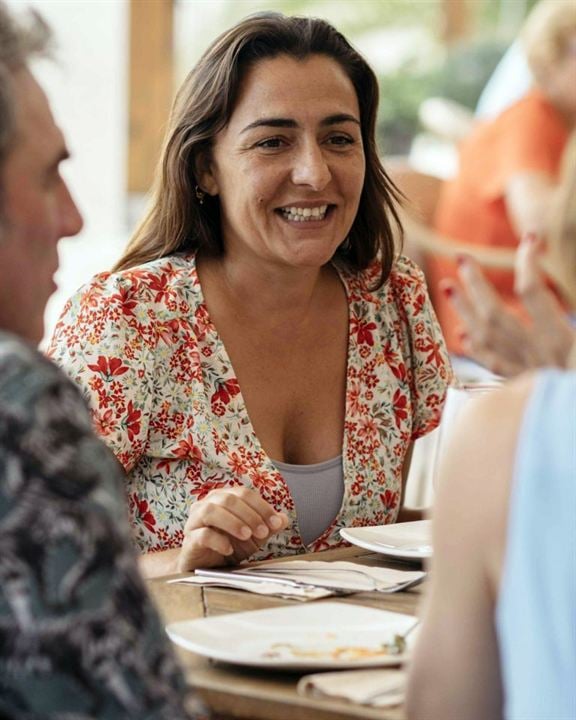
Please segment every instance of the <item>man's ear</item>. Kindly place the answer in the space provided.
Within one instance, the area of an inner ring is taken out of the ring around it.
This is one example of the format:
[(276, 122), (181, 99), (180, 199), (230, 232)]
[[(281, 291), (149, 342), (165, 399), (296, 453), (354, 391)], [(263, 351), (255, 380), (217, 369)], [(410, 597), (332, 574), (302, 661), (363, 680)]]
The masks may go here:
[(196, 160), (196, 170), (195, 174), (198, 181), (198, 185), (201, 190), (212, 196), (215, 196), (219, 194), (219, 187), (214, 172), (212, 159), (209, 153), (204, 153)]

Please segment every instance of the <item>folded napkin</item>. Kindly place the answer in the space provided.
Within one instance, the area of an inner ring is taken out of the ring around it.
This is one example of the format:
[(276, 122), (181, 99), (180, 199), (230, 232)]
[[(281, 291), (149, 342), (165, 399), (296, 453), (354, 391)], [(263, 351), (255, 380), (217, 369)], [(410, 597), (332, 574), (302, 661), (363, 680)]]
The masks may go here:
[(312, 674), (302, 677), (297, 686), (298, 694), (321, 698), (334, 698), (343, 699), (352, 703), (380, 707), (386, 707), (401, 704), (404, 700), (406, 677), (405, 671), (397, 669), (370, 669)]
[(426, 572), (375, 567), (347, 561), (315, 561), (293, 560), (235, 569), (234, 574), (269, 580), (284, 580), (326, 588), (343, 594), (370, 591), (388, 593), (403, 589), (407, 585), (417, 584), (425, 578)]
[(343, 595), (369, 591), (387, 593), (396, 592), (418, 583), (426, 576), (423, 571), (408, 571), (373, 567), (351, 562), (307, 561), (296, 560), (242, 567), (231, 570), (198, 569), (194, 575), (169, 581), (234, 588), (265, 595), (272, 595), (307, 600), (317, 599), (334, 595)]
[(228, 571), (213, 571), (213, 576), (196, 575), (169, 580), (168, 583), (181, 583), (229, 588), (243, 590), (262, 595), (267, 595), (304, 601), (318, 599), (334, 595), (337, 592), (327, 589), (295, 584), (283, 584), (273, 579), (268, 581), (257, 578), (242, 578)]

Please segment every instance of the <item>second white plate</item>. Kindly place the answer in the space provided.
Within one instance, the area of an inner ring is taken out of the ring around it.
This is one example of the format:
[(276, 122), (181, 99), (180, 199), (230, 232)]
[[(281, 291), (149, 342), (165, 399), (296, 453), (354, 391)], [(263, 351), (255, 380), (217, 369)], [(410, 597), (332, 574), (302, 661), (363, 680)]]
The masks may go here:
[(341, 529), (340, 534), (344, 539), (353, 544), (378, 553), (407, 560), (419, 560), (426, 559), (432, 556), (431, 534), (431, 520), (425, 520), (412, 522), (378, 526), (353, 527)]
[[(229, 663), (274, 669), (301, 670), (353, 668), (397, 665), (406, 658), (401, 654), (389, 654), (386, 645), (393, 642), (396, 634), (403, 635), (418, 621), (415, 617), (348, 603), (320, 602), (302, 605), (228, 614), (209, 618), (173, 623), (167, 626), (166, 631), (173, 642), (198, 654)], [(407, 637), (408, 651), (415, 638), (416, 631)]]

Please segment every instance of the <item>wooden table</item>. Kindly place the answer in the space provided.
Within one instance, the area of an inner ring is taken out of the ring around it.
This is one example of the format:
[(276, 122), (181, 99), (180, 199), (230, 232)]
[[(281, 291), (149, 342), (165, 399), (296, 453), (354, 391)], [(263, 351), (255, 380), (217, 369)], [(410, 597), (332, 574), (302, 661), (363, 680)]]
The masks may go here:
[[(385, 720), (401, 720), (405, 717), (401, 707), (386, 709), (355, 705), (337, 700), (327, 700), (303, 697), (296, 693), (298, 674), (262, 671), (214, 663), (191, 652), (177, 648), (177, 652), (184, 668), (188, 680), (208, 707), (223, 720), (230, 718), (248, 718), (252, 720), (355, 720), (359, 718)], [(166, 583), (166, 577), (149, 581), (150, 589), (165, 622), (212, 616), (225, 613), (260, 609), (299, 602), (262, 596), (235, 590)], [(422, 593), (422, 585), (408, 591), (387, 595), (372, 593), (361, 593), (345, 598), (328, 598), (333, 602), (350, 602), (407, 614), (416, 614)], [(407, 567), (386, 561), (382, 556), (357, 548), (348, 548), (301, 556), (297, 559), (346, 560), (385, 567)]]

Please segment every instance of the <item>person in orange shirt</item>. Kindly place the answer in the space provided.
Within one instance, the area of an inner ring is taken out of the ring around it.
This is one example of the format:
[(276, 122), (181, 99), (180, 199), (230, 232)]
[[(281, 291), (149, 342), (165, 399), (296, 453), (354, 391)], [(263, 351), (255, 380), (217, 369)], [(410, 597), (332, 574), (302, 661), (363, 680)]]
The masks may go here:
[[(571, 130), (576, 123), (576, 5), (563, 0), (546, 0), (535, 7), (523, 28), (521, 39), (536, 85), (521, 99), (492, 121), (479, 124), (461, 146), (459, 175), (443, 188), (436, 212), (435, 227), (442, 236), (472, 245), (490, 247), (516, 247), (521, 236), (527, 233), (546, 235), (563, 153)], [(447, 257), (430, 257), (427, 266), (427, 276), (433, 301), (450, 351), (455, 354), (464, 354), (458, 327), (458, 319), (450, 300), (452, 285), (439, 281), (457, 277), (457, 262)], [(512, 270), (490, 270), (486, 275), (508, 306), (520, 309), (514, 293), (514, 280)]]

